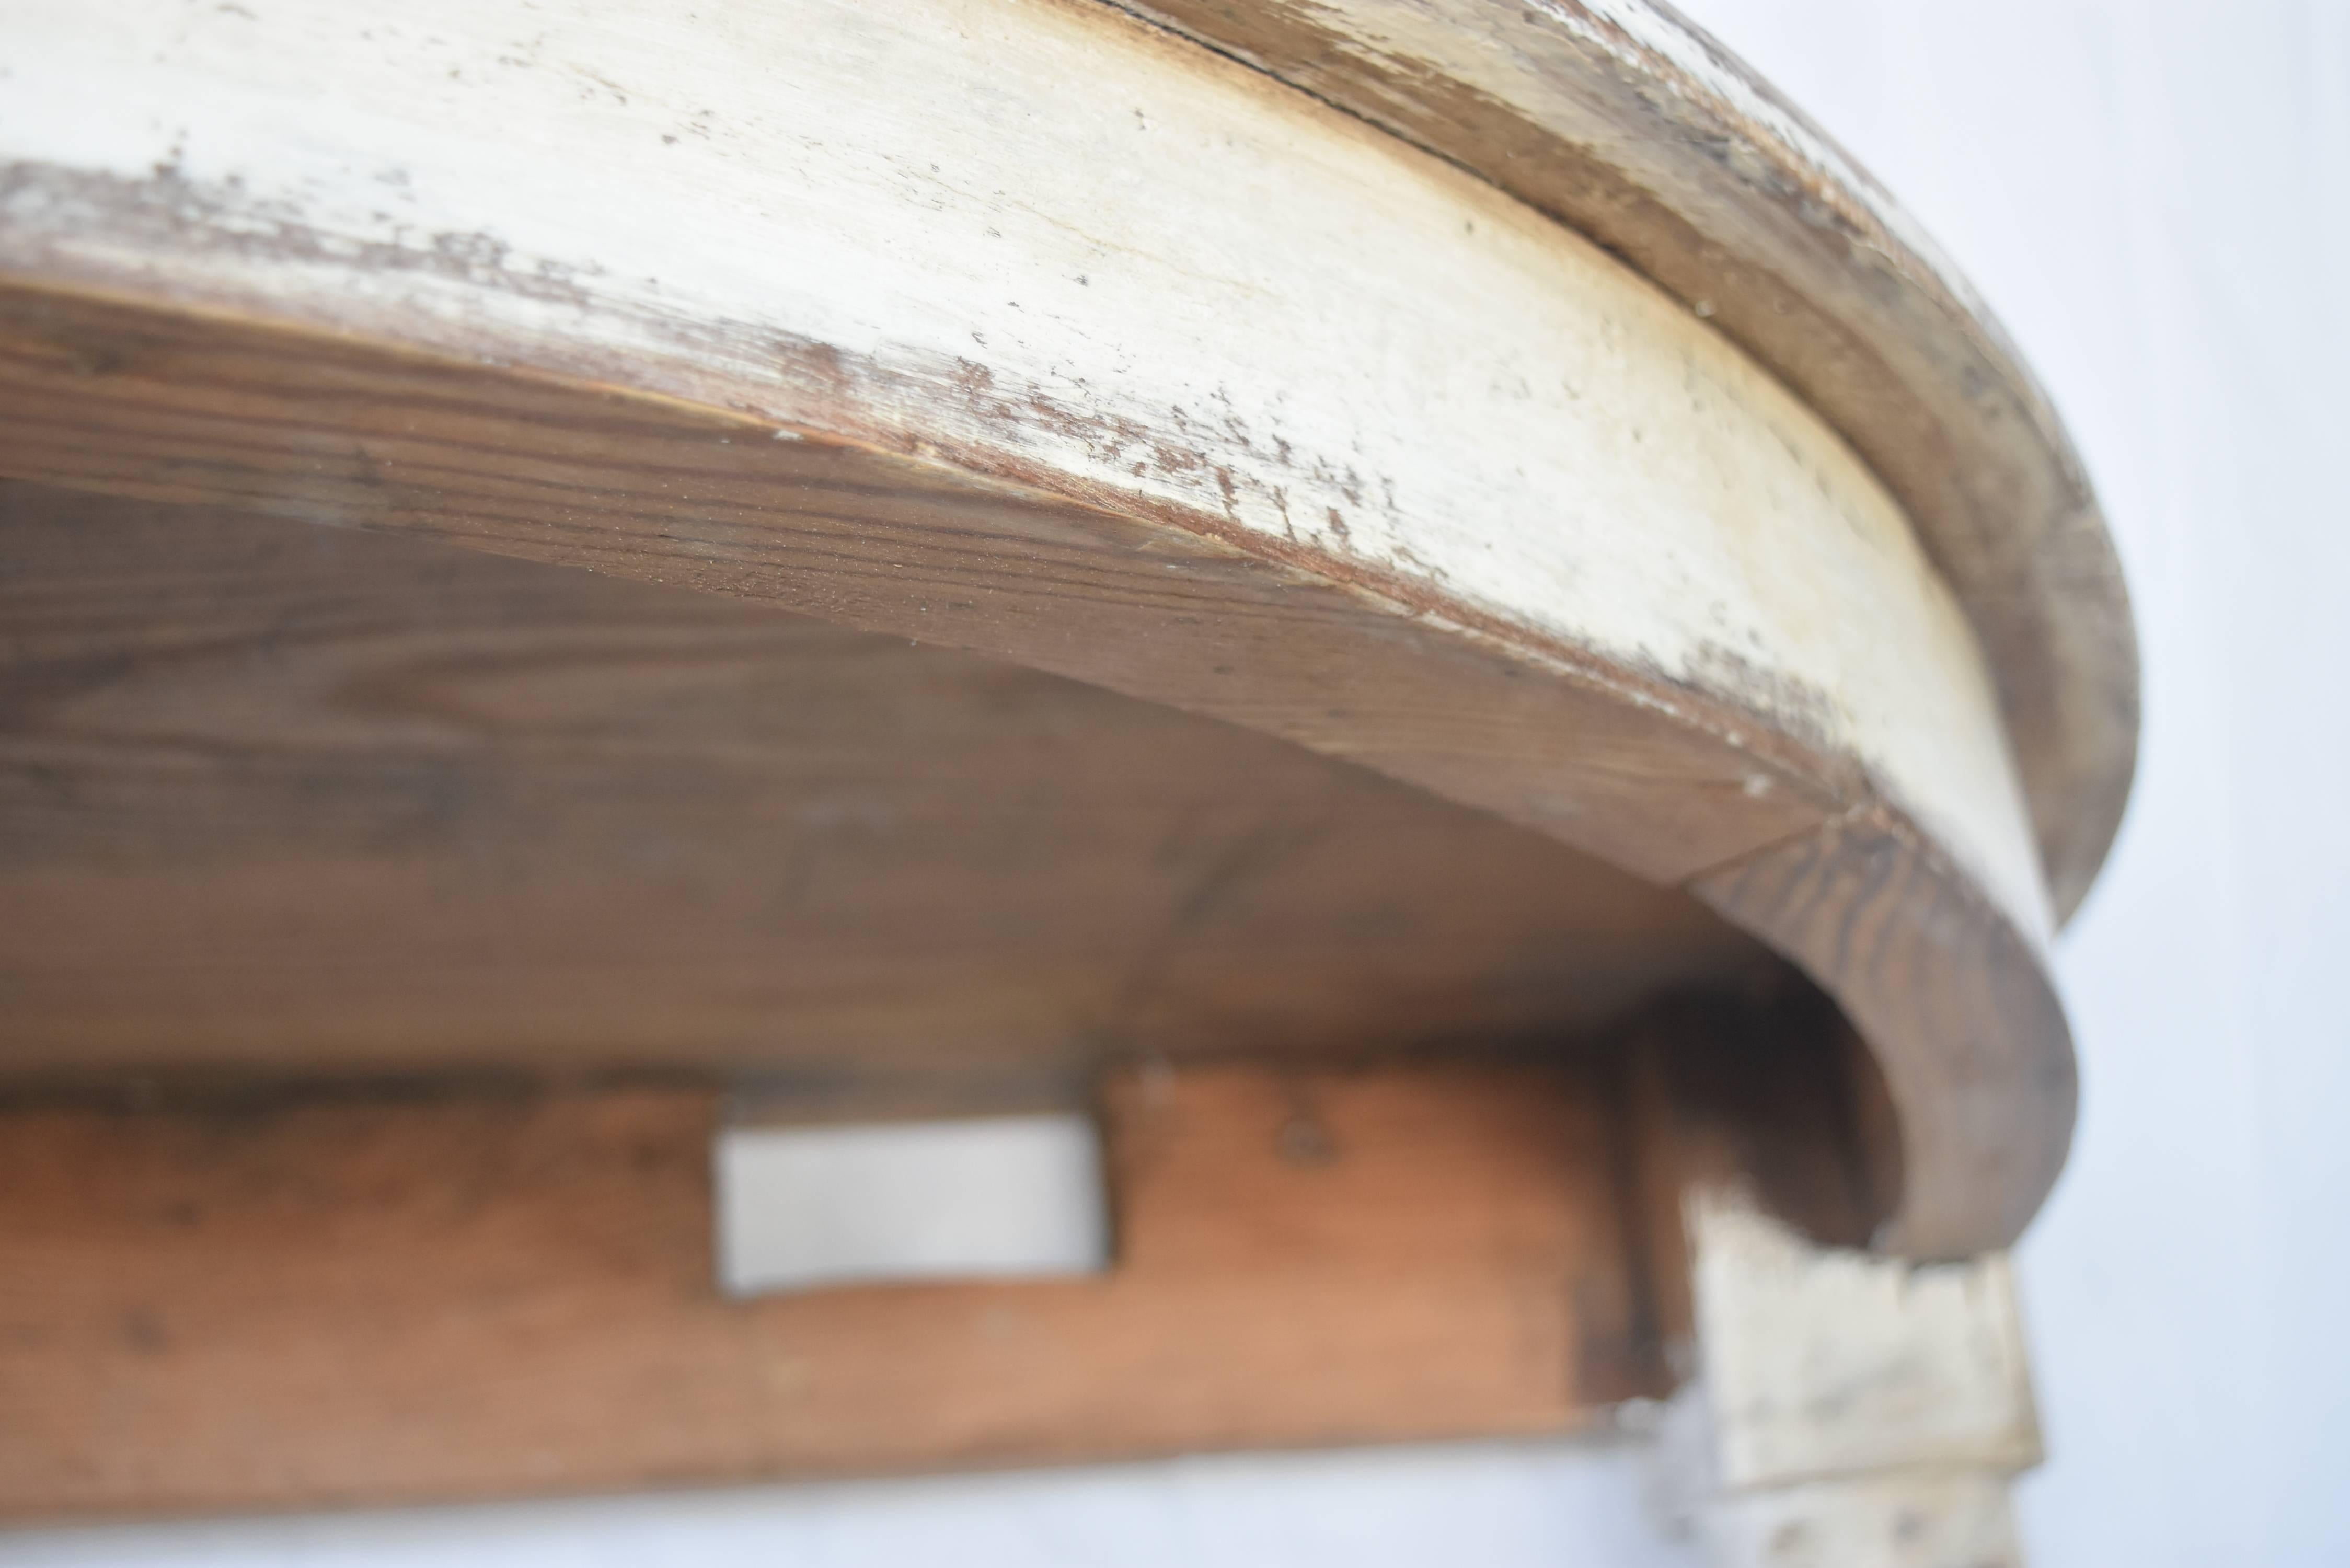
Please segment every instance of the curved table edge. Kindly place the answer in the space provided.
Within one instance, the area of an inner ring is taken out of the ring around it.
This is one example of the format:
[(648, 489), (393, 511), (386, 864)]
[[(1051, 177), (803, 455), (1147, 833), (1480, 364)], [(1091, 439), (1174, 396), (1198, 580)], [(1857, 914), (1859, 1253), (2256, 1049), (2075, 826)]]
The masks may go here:
[(2140, 668), (2126, 588), (2085, 470), (2049, 400), (1975, 291), (1873, 178), (1734, 55), (1657, 0), (1099, 0), (1234, 58), (1453, 163), (1596, 242), (1693, 309), (1790, 386), (1856, 450), (1904, 506), (1959, 597), (1991, 666), (2057, 919), (2069, 918), (2095, 879), (2118, 831), (2136, 768)]

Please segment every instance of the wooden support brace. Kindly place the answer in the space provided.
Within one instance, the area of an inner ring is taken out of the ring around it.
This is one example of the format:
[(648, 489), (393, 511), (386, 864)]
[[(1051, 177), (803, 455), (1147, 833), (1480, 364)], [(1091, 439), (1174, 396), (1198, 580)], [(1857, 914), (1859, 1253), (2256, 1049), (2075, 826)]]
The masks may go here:
[(708, 1186), (718, 1095), (663, 1089), (213, 1104), (159, 1109), (54, 1105), (0, 1115), (0, 1518), (299, 1507), (1079, 1459), (1184, 1450), (1569, 1430), (1629, 1396), (1663, 1391), (1631, 1272), (1615, 1102), (1606, 1076), (1568, 1067), (1491, 1064), (1350, 1071), (1217, 1065), (1117, 1075), (1103, 1096), (1118, 1241), (1110, 1273), (1048, 1282), (898, 1284), (730, 1301), (715, 1280)]

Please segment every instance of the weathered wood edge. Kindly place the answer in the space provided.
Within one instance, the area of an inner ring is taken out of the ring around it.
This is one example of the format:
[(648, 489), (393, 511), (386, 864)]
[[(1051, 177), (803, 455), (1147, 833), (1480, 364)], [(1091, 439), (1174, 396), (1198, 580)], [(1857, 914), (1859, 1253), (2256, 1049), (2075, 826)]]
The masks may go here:
[(1924, 836), (1874, 796), (1848, 763), (1702, 692), (1662, 689), (1638, 671), (1604, 669), (1468, 611), (1447, 617), (1439, 589), (1399, 602), (1305, 559), (1269, 560), (1247, 540), (1043, 495), (944, 465), (819, 441), (771, 439), (772, 426), (738, 414), (297, 329), (19, 285), (0, 317), (0, 470), (18, 477), (148, 497), (244, 506), (317, 523), (416, 531), (476, 548), (763, 600), (833, 620), (1004, 657), (1279, 735), (1515, 820), (1654, 878), (1679, 880), (1801, 964), (1843, 1004), (1882, 1063), (1902, 1129), (1901, 1200), (1878, 1243), (1915, 1256), (1957, 1255), (2011, 1241), (2043, 1198), (2069, 1140), (2073, 1064), (2066, 1029), (2034, 942)]
[(1656, 0), (1106, 0), (1267, 73), (1441, 157), (1591, 237), (1688, 305), (1788, 383), (1855, 447), (1904, 505), (1975, 628), (1992, 668), (2058, 919), (2070, 916), (2092, 884), (2118, 829), (2136, 765), (2139, 666), (2126, 590), (2085, 471), (2050, 402), (1995, 319), (1957, 271), (1867, 172), (1731, 53)]
[(2051, 977), (2038, 955), (1919, 829), (1898, 811), (1880, 804), (1859, 807), (1806, 835), (1690, 880), (1690, 890), (1793, 959), (1832, 994), (1875, 1055), (1898, 1122), (1899, 1203), (1871, 1241), (1882, 1251), (1927, 1259), (1957, 1259), (2011, 1243), (2030, 1221), (2064, 1163), (2077, 1107), (2077, 1073), (2067, 1023)]

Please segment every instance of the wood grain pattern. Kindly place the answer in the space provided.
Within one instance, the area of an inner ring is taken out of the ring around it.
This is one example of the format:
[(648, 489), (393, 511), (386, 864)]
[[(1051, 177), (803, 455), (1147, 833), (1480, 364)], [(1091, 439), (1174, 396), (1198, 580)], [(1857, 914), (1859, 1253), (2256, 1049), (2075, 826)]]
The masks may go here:
[[(219, 1105), (204, 1110), (17, 1106), (0, 1116), (0, 1515), (13, 1518), (390, 1501), (1276, 1445), (1568, 1429), (1659, 1380), (1627, 1270), (1606, 1093), (1572, 1069), (1495, 1065), (1286, 1075), (1247, 1066), (1124, 1077), (1107, 1095), (1120, 1242), (1117, 1271), (1097, 1281), (854, 1289), (733, 1303), (714, 1290), (707, 1210), (709, 1096), (644, 1091), (508, 1098)], [(1321, 1132), (1305, 1162), (1282, 1131), (1302, 1116)]]
[(1961, 878), (1950, 876), (1913, 826), (1888, 813), (1872, 810), (1692, 882), (1691, 889), (1743, 925), (1767, 924), (1777, 945), (1813, 973), (1838, 976), (1834, 991), (1848, 1019), (1872, 1043), (1934, 1036), (1932, 1052), (1876, 1051), (1894, 1106), (1934, 1105), (1932, 1116), (1899, 1116), (1901, 1166), (1909, 1172), (1933, 1168), (1944, 1177), (1921, 1191), (1913, 1177), (1880, 1247), (1926, 1256), (1959, 1256), (1984, 1249), (1962, 1244), (1977, 1235), (2019, 1234), (2039, 1203), (2022, 1195), (2052, 1185), (2068, 1150), (2078, 1090), (2072, 1053), (2047, 1049), (2050, 1039), (2068, 1037), (2061, 1003), (2043, 968)]
[[(262, 326), (34, 287), (0, 292), (0, 473), (158, 501), (220, 505), (315, 524), (405, 532), (522, 558), (751, 599), (854, 628), (969, 649), (1276, 736), (1484, 810), (1657, 881), (1713, 878), (1698, 890), (1853, 1007), (1886, 1071), (1900, 1127), (1899, 1208), (1885, 1242), (1924, 1256), (1959, 1255), (2011, 1241), (2060, 1165), (2070, 1104), (1986, 1115), (1980, 1108), (2047, 1096), (2073, 1069), (2061, 1011), (2009, 1000), (2050, 995), (2038, 952), (2007, 910), (1906, 823), (1893, 840), (1911, 902), (1887, 914), (1896, 928), (1938, 910), (1923, 946), (1825, 942), (1805, 877), (1762, 877), (1723, 898), (1748, 857), (1863, 857), (1835, 875), (1883, 886), (1889, 863), (1849, 836), (1809, 837), (1865, 788), (1846, 760), (1693, 692), (1477, 624), (1243, 552), (1232, 541), (1035, 494), (939, 465), (771, 431), (723, 412)], [(1933, 981), (1930, 1006), (1875, 1005), (1917, 978), (1903, 958), (1981, 968)], [(1944, 1120), (1944, 1087), (1966, 1107)]]
[(0, 483), (0, 1076), (269, 1071), (308, 1076), (457, 1071), (789, 1072), (795, 1079), (1087, 1074), (1107, 1053), (1301, 1052), (1586, 1034), (1660, 990), (1733, 981), (1775, 960), (1693, 899), (1477, 813), (1268, 737), (1012, 665), (814, 621), (741, 600), (504, 559), (420, 538)]
[(1898, 496), (1966, 608), (1991, 661), (2058, 913), (2069, 915), (2091, 884), (2116, 831), (2134, 771), (2138, 716), (2137, 659), (2126, 588), (2083, 464), (2044, 393), (1984, 304), (1895, 201), (1820, 130), (1714, 40), (1654, 0), (1116, 0), (1120, 4), (1425, 148), (1601, 242), (1768, 365), (1836, 427)]
[(1273, 734), (1494, 812), (1660, 881), (1673, 881), (1813, 826), (1850, 783), (1848, 767), (1739, 715), (1626, 670), (1546, 667), (1542, 647), (1517, 648), (1215, 538), (1014, 488), (945, 467), (816, 439), (774, 440), (771, 427), (723, 412), (262, 326), (32, 288), (0, 288), (0, 472), (45, 483), (352, 528), (403, 531), (534, 561), (754, 600), (837, 624), (985, 654)]

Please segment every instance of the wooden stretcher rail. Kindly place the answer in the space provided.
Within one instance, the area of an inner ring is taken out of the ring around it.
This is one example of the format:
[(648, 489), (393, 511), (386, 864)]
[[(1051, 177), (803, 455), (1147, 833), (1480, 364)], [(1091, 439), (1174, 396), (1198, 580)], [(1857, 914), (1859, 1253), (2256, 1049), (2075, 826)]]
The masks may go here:
[[(1641, 1340), (1607, 1104), (1568, 1075), (1534, 1070), (1346, 1074), (1198, 1069), (1118, 1084), (1106, 1098), (1117, 1199), (1118, 1264), (1099, 1281), (872, 1287), (740, 1302), (718, 1293), (706, 1187), (717, 1099), (708, 1092), (652, 1090), (210, 1111), (13, 1110), (0, 1123), (0, 1516), (29, 1517), (325, 1505), (1079, 1459), (1197, 1449), (1573, 1429), (1630, 1393), (1662, 1390)], [(1303, 1116), (1319, 1126), (1329, 1157), (1302, 1165), (1284, 1158), (1284, 1127)]]
[(1645, 1030), (1625, 1049), (1570, 1060), (1151, 1067), (1113, 1075), (1101, 1094), (1116, 1227), (1115, 1267), (1098, 1279), (848, 1288), (738, 1302), (721, 1295), (713, 1266), (708, 1174), (720, 1097), (695, 1088), (423, 1086), (16, 1101), (0, 1112), (0, 1512), (15, 1519), (352, 1504), (1085, 1459), (1190, 1450), (1577, 1430), (1629, 1397), (1668, 1392), (1669, 1347), (1690, 1333), (1678, 1197), (1691, 1179), (1734, 1178), (1829, 1234), (1856, 1235), (1867, 1209), (1844, 1080), (1814, 1033), (1774, 1033), (1719, 1009)]

